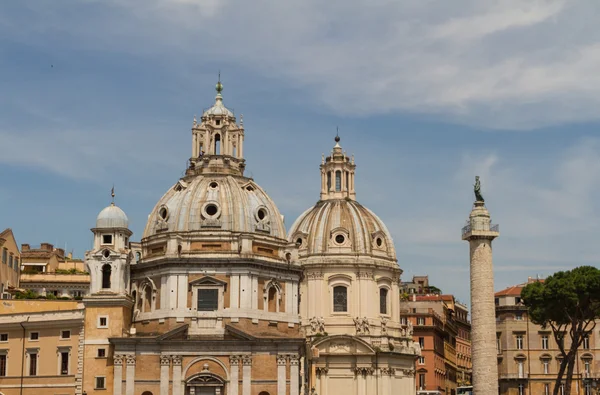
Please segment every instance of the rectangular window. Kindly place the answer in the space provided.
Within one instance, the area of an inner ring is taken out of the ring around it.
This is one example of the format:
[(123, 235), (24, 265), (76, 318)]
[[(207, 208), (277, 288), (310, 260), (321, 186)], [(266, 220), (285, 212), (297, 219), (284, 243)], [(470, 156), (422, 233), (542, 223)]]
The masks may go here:
[(544, 395), (550, 395), (550, 384), (546, 383), (544, 386)]
[(68, 375), (69, 373), (69, 353), (67, 352), (61, 352), (61, 375)]
[(6, 376), (7, 359), (7, 355), (6, 354), (2, 354), (1, 356), (0, 354), (0, 376), (2, 377)]
[(71, 337), (71, 331), (69, 330), (64, 330), (62, 331), (61, 332), (61, 339), (70, 339)]
[(7, 257), (8, 255), (7, 248), (3, 248), (2, 257), (2, 263), (5, 264), (7, 263)]
[(588, 350), (590, 347), (590, 342), (589, 335), (585, 335), (583, 339), (583, 349), (584, 349)]
[(0, 334), (0, 342), (7, 342), (8, 340), (8, 333), (4, 333)]
[(347, 312), (347, 288), (344, 286), (335, 286), (333, 290), (333, 312)]
[(13, 265), (13, 269), (17, 271), (19, 270), (19, 259), (18, 257), (14, 257)]
[(424, 365), (425, 363), (425, 358), (424, 356), (420, 356), (419, 359), (419, 363), (420, 365)]
[(32, 376), (36, 376), (37, 374), (37, 370), (38, 354), (36, 353), (30, 353), (29, 356), (29, 375)]
[(419, 376), (419, 385), (420, 389), (425, 389), (426, 387), (425, 379), (425, 375), (424, 373), (420, 373)]
[(586, 359), (584, 362), (584, 371), (589, 375), (591, 372), (591, 364), (590, 360)]
[(99, 317), (98, 320), (98, 328), (107, 328), (108, 326), (108, 317)]
[(518, 387), (518, 394), (521, 395), (525, 395), (525, 388), (524, 384), (519, 384)]
[(497, 336), (496, 343), (497, 351), (499, 354), (502, 350), (501, 343), (501, 333), (498, 333)]
[(112, 244), (112, 235), (110, 234), (104, 234), (106, 235), (102, 235), (102, 244)]
[(106, 389), (105, 377), (95, 377), (95, 389)]
[(543, 360), (542, 362), (543, 366), (543, 370), (544, 374), (549, 374), (549, 360)]
[(380, 314), (387, 314), (387, 300), (388, 290), (384, 288), (381, 288), (380, 291)]
[(422, 349), (426, 346), (425, 345), (424, 337), (419, 337), (419, 344), (421, 349)]
[(218, 289), (198, 289), (198, 305), (197, 307), (198, 311), (214, 311), (218, 310)]
[(11, 268), (12, 270), (13, 264), (13, 257), (12, 253), (9, 257), (8, 264), (9, 268)]
[(515, 318), (516, 320), (521, 321), (523, 320), (523, 316), (522, 313), (516, 313)]
[(417, 317), (417, 325), (425, 325), (425, 317)]
[(339, 170), (335, 172), (335, 186), (337, 192), (341, 191), (341, 170), (340, 172)]
[(106, 349), (102, 348), (99, 348), (97, 351), (97, 357), (100, 358), (105, 358), (106, 356)]
[(36, 341), (39, 340), (39, 332), (30, 332), (30, 339), (28, 340), (32, 341)]
[(522, 350), (523, 348), (523, 335), (516, 335), (516, 347), (518, 350)]
[(547, 335), (542, 335), (541, 338), (541, 345), (542, 349), (547, 350), (549, 349), (549, 336)]

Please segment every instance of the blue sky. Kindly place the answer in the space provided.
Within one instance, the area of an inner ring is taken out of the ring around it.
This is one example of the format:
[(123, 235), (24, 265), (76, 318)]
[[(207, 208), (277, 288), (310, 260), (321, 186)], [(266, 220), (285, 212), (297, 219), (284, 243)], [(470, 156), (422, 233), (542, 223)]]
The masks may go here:
[(392, 232), (405, 281), (416, 274), (429, 274), (432, 283), (468, 302), (468, 245), (460, 240), (460, 230), (471, 209), (473, 176), (481, 175), (488, 208), (502, 231), (494, 246), (496, 289), (565, 268), (598, 263), (600, 168), (599, 108), (600, 98), (600, 33), (594, 22), (600, 10), (594, 1), (456, 0), (452, 2), (368, 0), (319, 1), (153, 0), (65, 0), (52, 2), (24, 0), (0, 4), (0, 228), (12, 227), (19, 243), (52, 242), (82, 256), (91, 243), (91, 231), (97, 213), (110, 202), (110, 188), (115, 184), (118, 205), (126, 211), (138, 239), (153, 205), (181, 175), (190, 153), (192, 119), (213, 103), (217, 71), (221, 70), (226, 105), (245, 117), (247, 172), (274, 198), (290, 227), (295, 217), (318, 200), (320, 157), (331, 150), (338, 125), (344, 149), (357, 158), (357, 199), (381, 216)]

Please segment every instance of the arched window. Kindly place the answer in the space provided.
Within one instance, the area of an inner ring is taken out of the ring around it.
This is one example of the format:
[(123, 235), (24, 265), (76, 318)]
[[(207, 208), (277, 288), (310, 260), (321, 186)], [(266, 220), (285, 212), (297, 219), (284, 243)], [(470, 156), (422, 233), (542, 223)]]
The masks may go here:
[(138, 252), (136, 252), (136, 264), (137, 262), (138, 264), (141, 259), (141, 254), (138, 250)]
[(333, 289), (333, 312), (347, 312), (347, 288), (344, 286), (335, 286)]
[(380, 314), (388, 314), (387, 309), (387, 302), (388, 290), (385, 288), (380, 288), (380, 295), (379, 293), (380, 299)]
[(144, 298), (143, 303), (143, 312), (150, 312), (152, 309), (152, 289), (149, 285), (144, 288), (143, 297)]
[(220, 155), (220, 136), (221, 135), (217, 134), (215, 136), (215, 155)]
[(137, 300), (137, 292), (135, 289), (132, 293), (132, 297), (134, 305), (134, 309), (135, 308)]
[(277, 300), (278, 294), (277, 290), (275, 286), (271, 286), (268, 291), (268, 311), (271, 312), (277, 312)]
[(327, 172), (327, 191), (329, 192), (331, 189), (331, 172)]
[(111, 287), (111, 272), (112, 270), (110, 264), (106, 264), (102, 266), (102, 288), (105, 289), (110, 289)]
[(349, 191), (349, 173), (347, 170), (345, 173), (345, 182), (346, 180), (345, 184), (346, 190)]
[(141, 394), (144, 395), (153, 395), (153, 393), (149, 391), (145, 391)]
[(336, 191), (341, 191), (341, 175), (343, 174), (339, 170), (335, 172), (335, 183)]

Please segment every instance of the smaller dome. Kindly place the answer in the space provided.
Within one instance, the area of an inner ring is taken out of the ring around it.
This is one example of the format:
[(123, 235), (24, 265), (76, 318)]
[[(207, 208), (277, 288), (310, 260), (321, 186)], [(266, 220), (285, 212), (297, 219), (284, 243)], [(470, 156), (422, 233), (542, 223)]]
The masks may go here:
[(128, 228), (128, 218), (124, 211), (118, 207), (112, 204), (101, 211), (97, 217), (96, 222), (96, 228)]
[(212, 115), (221, 116), (234, 117), (234, 116), (233, 112), (228, 109), (223, 105), (222, 101), (217, 101), (214, 105), (203, 113), (203, 116), (208, 116)]

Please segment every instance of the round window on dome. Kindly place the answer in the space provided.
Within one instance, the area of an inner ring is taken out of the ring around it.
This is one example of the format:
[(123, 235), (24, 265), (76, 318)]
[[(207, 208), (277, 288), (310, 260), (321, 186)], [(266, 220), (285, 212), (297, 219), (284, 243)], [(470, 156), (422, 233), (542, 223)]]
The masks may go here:
[(376, 244), (379, 248), (380, 247), (383, 245), (383, 241), (379, 236), (376, 240)]
[(214, 204), (208, 204), (205, 208), (205, 212), (208, 216), (212, 217), (216, 215), (218, 212), (218, 207)]
[(211, 182), (209, 185), (211, 189), (216, 189), (218, 187), (218, 183), (216, 182)]
[(300, 247), (300, 245), (301, 247), (303, 243), (303, 239), (301, 238), (297, 238), (296, 243), (296, 245)]
[(167, 220), (168, 218), (169, 213), (167, 207), (164, 207), (164, 206), (159, 209), (159, 217), (163, 220)]
[(346, 239), (344, 235), (340, 234), (339, 234), (335, 236), (335, 242), (338, 244), (342, 244), (344, 243)]

